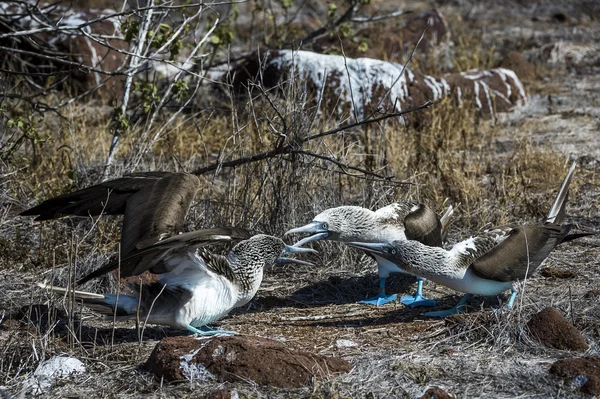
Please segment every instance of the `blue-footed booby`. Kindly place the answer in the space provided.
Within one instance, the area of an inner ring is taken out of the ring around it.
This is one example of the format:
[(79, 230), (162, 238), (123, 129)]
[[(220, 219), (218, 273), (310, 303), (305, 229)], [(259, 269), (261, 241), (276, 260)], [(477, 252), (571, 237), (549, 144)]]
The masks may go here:
[[(342, 206), (328, 209), (314, 217), (313, 221), (307, 225), (289, 230), (284, 235), (299, 233), (310, 233), (311, 235), (297, 242), (293, 246), (302, 246), (309, 242), (319, 240), (332, 240), (344, 242), (358, 241), (376, 243), (383, 243), (398, 240), (414, 239), (430, 246), (441, 246), (446, 233), (453, 210), (451, 205), (441, 218), (428, 206), (405, 201), (394, 203), (374, 211), (356, 206)], [(397, 299), (395, 294), (389, 295), (385, 294), (385, 282), (391, 272), (406, 273), (400, 264), (394, 264), (381, 257), (376, 257), (378, 267), (379, 285), (379, 295), (359, 302), (379, 306)], [(416, 294), (403, 296), (400, 301), (409, 307), (422, 306), (433, 306), (435, 302), (422, 296), (423, 278), (417, 276), (418, 282)], [(411, 212), (414, 217), (407, 223), (404, 217)]]
[[(557, 245), (581, 237), (596, 234), (596, 232), (571, 234), (572, 224), (561, 224), (564, 217), (569, 185), (576, 166), (575, 161), (567, 174), (555, 199), (545, 219), (536, 223), (499, 227), (488, 230), (477, 236), (471, 237), (454, 245), (450, 250), (436, 247), (428, 247), (415, 240), (397, 240), (385, 243), (352, 242), (347, 245), (372, 252), (375, 256), (400, 265), (409, 273), (421, 276), (466, 294), (454, 308), (448, 310), (425, 313), (433, 317), (442, 317), (464, 311), (465, 304), (474, 294), (483, 295), (496, 295), (509, 290), (513, 291), (507, 303), (507, 309), (511, 309), (518, 292), (512, 282), (526, 279), (540, 266)], [(405, 219), (409, 221), (413, 215), (409, 214)]]
[[(298, 248), (287, 245), (279, 238), (262, 234), (256, 235), (235, 245), (226, 256), (212, 254), (202, 246), (217, 242), (229, 241), (233, 236), (225, 234), (227, 228), (216, 228), (185, 233), (162, 240), (120, 260), (121, 271), (129, 275), (135, 275), (148, 270), (158, 275), (158, 281), (141, 285), (130, 284), (131, 294), (97, 294), (81, 291), (74, 291), (75, 298), (82, 300), (83, 304), (103, 314), (114, 316), (119, 320), (144, 320), (151, 324), (167, 325), (173, 328), (184, 329), (199, 335), (210, 335), (234, 332), (218, 330), (199, 330), (203, 326), (222, 317), (234, 308), (245, 305), (254, 297), (262, 281), (264, 268), (284, 262), (308, 263), (283, 257), (286, 253), (315, 252), (306, 248)], [(119, 261), (105, 266), (80, 280), (86, 281), (116, 268)], [(69, 290), (42, 284), (42, 288), (50, 288), (55, 292), (64, 293)]]
[[(235, 228), (216, 228), (182, 233), (184, 221), (194, 196), (199, 189), (200, 181), (196, 176), (184, 173), (156, 172), (144, 172), (123, 177), (44, 201), (35, 207), (25, 211), (20, 215), (37, 215), (36, 220), (47, 220), (65, 216), (88, 216), (124, 214), (121, 241), (120, 261), (111, 262), (78, 280), (78, 285), (118, 268), (121, 277), (137, 276), (147, 270), (160, 276), (157, 282), (143, 285), (139, 307), (142, 319), (148, 318), (149, 322), (187, 329), (195, 333), (202, 333), (198, 327), (217, 319), (231, 310), (248, 302), (255, 294), (262, 280), (263, 268), (278, 262), (305, 262), (281, 257), (286, 253), (307, 252), (307, 249), (288, 246), (279, 238), (263, 235), (251, 236), (246, 230)], [(108, 314), (116, 313), (117, 317), (127, 319), (137, 317), (139, 287), (132, 287), (136, 295), (96, 294), (76, 290), (74, 294), (88, 305)], [(242, 240), (225, 256), (212, 254), (203, 247), (212, 244)], [(53, 291), (64, 292), (64, 288), (53, 287)]]

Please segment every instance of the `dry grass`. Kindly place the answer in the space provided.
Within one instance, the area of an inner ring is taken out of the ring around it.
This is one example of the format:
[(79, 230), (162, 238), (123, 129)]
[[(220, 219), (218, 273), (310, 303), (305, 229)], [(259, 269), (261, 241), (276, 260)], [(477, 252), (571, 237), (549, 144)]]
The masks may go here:
[[(15, 214), (39, 201), (98, 181), (108, 149), (111, 108), (90, 101), (72, 104), (62, 112), (66, 119), (49, 114), (35, 125), (38, 136), (49, 140), (24, 140), (8, 155), (1, 158), (0, 202), (0, 318), (7, 321), (0, 328), (0, 383), (15, 395), (40, 361), (61, 353), (76, 356), (87, 364), (88, 377), (60, 382), (49, 396), (130, 397), (194, 397), (223, 386), (240, 390), (241, 397), (300, 397), (323, 398), (377, 397), (415, 397), (429, 385), (441, 385), (465, 397), (542, 397), (575, 395), (571, 389), (546, 375), (549, 360), (571, 355), (542, 347), (528, 336), (525, 325), (531, 315), (550, 304), (565, 312), (591, 344), (589, 355), (598, 355), (600, 335), (600, 305), (583, 294), (599, 287), (598, 238), (590, 238), (564, 246), (550, 257), (549, 266), (571, 271), (576, 277), (568, 281), (536, 275), (528, 281), (513, 313), (491, 313), (488, 308), (499, 305), (497, 298), (474, 300), (470, 314), (442, 321), (425, 318), (421, 309), (412, 310), (395, 303), (376, 309), (354, 303), (374, 293), (377, 284), (372, 261), (339, 243), (317, 243), (316, 267), (279, 267), (268, 271), (257, 299), (217, 324), (242, 333), (281, 338), (314, 352), (345, 356), (356, 366), (349, 375), (318, 382), (308, 389), (280, 390), (245, 384), (163, 384), (139, 368), (159, 338), (182, 333), (157, 327), (147, 327), (141, 344), (132, 324), (107, 322), (61, 298), (48, 298), (33, 286), (35, 282), (52, 275), (60, 286), (105, 262), (116, 250), (119, 233), (119, 218), (73, 221), (67, 219), (38, 225)], [(379, 173), (385, 172), (408, 185), (351, 176), (325, 162), (305, 157), (283, 157), (202, 176), (205, 184), (189, 214), (188, 229), (221, 225), (235, 225), (278, 235), (290, 227), (304, 224), (324, 208), (345, 204), (377, 208), (399, 199), (422, 200), (442, 212), (448, 201), (458, 206), (450, 242), (492, 225), (538, 219), (543, 216), (569, 164), (567, 155), (555, 151), (553, 145), (539, 146), (527, 138), (516, 139), (508, 150), (498, 144), (500, 138), (511, 137), (515, 126), (501, 121), (494, 125), (478, 119), (468, 104), (458, 107), (449, 100), (435, 105), (421, 128), (407, 127), (395, 121), (362, 127), (307, 145), (304, 149)], [(270, 127), (282, 128), (281, 114), (289, 129), (286, 142), (333, 127), (337, 122), (332, 112), (315, 115), (315, 108), (292, 83), (279, 94), (270, 92), (277, 111), (261, 96), (248, 107), (229, 107), (227, 100), (213, 109), (179, 115), (150, 150), (140, 156), (140, 139), (155, 135), (165, 118), (146, 132), (140, 122), (123, 137), (112, 176), (136, 170), (193, 170), (220, 159), (232, 159), (270, 149), (279, 138)], [(600, 163), (583, 159), (573, 182), (569, 208), (570, 220), (587, 229), (600, 229)], [(449, 22), (457, 41), (454, 65), (457, 71), (495, 64), (495, 49), (482, 45), (478, 28), (453, 23), (462, 17), (450, 15)], [(450, 308), (458, 299), (452, 290), (428, 282), (427, 294)], [(32, 316), (28, 306), (43, 303), (63, 311), (40, 322)], [(400, 293), (412, 291), (413, 279), (392, 277), (388, 290)], [(90, 283), (90, 290), (115, 290), (116, 283), (109, 278)], [(2, 144), (15, 139), (3, 118)], [(413, 68), (436, 73), (417, 61)], [(343, 346), (340, 340), (351, 340), (356, 346)]]

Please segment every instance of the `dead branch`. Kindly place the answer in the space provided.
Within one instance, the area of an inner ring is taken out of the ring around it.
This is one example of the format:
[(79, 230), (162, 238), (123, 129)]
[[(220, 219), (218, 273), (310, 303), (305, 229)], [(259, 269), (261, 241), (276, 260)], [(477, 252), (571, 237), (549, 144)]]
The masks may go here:
[(217, 162), (212, 164), (195, 170), (191, 173), (198, 175), (224, 168), (231, 168), (260, 161), (281, 155), (290, 154), (300, 151), (300, 145), (309, 141), (328, 136), (360, 126), (383, 121), (392, 118), (397, 118), (403, 115), (427, 108), (433, 103), (429, 100), (423, 104), (416, 107), (405, 110), (387, 114), (374, 118), (366, 118), (358, 122), (348, 123), (336, 128), (327, 131), (297, 139), (291, 144), (280, 146), (272, 150), (246, 157), (242, 157), (228, 162)]

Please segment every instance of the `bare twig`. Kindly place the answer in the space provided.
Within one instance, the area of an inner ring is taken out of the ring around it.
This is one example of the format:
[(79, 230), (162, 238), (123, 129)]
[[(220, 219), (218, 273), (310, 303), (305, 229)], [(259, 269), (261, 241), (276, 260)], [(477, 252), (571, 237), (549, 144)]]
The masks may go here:
[(398, 17), (407, 14), (413, 13), (413, 10), (399, 10), (394, 12), (386, 14), (368, 17), (354, 17), (350, 18), (351, 22), (361, 23), (374, 22), (383, 20)]
[[(150, 6), (146, 11), (141, 25), (140, 26), (133, 53), (130, 63), (130, 67), (128, 71), (123, 91), (123, 96), (119, 118), (125, 118), (134, 76), (137, 72), (142, 59), (140, 56), (143, 51), (152, 18), (153, 12), (152, 4), (154, 4), (153, 0), (149, 1)], [(107, 158), (105, 164), (104, 175), (111, 163), (120, 138), (122, 128), (121, 123), (121, 119), (114, 124), (113, 131), (113, 137)]]
[(396, 118), (405, 114), (427, 108), (433, 103), (429, 100), (419, 106), (405, 110), (387, 114), (375, 118), (365, 119), (357, 122), (349, 123), (343, 125), (337, 128), (302, 138), (297, 140), (292, 144), (278, 147), (272, 150), (246, 157), (242, 157), (228, 162), (217, 162), (212, 164), (195, 170), (191, 173), (198, 175), (224, 168), (231, 168), (271, 158), (280, 155), (293, 153), (303, 143), (320, 138), (328, 136), (363, 125), (378, 122), (392, 118)]

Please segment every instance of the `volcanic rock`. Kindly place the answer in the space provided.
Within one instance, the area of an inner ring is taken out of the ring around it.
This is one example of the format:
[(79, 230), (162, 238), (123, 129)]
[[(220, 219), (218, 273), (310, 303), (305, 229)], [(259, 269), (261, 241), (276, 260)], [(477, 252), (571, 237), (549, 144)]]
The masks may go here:
[(344, 359), (318, 355), (296, 349), (285, 343), (264, 338), (248, 336), (224, 336), (207, 339), (199, 339), (188, 337), (169, 337), (158, 343), (144, 366), (159, 377), (169, 381), (195, 380), (242, 381), (252, 380), (258, 384), (280, 387), (298, 387), (309, 385), (313, 378), (336, 373), (344, 373), (350, 371), (350, 364)]
[(578, 329), (565, 319), (563, 315), (556, 309), (552, 307), (547, 307), (532, 317), (528, 324), (529, 331), (531, 336), (539, 340), (543, 345), (557, 349), (576, 351), (584, 352), (588, 348), (588, 344), (586, 340), (581, 334)]
[(455, 397), (454, 395), (450, 394), (444, 390), (439, 387), (433, 386), (428, 389), (420, 398), (421, 399), (454, 399)]
[(567, 378), (572, 385), (574, 385), (584, 393), (594, 396), (600, 396), (600, 358), (596, 357), (585, 357), (579, 358), (562, 359), (555, 362), (550, 369), (550, 373), (558, 376)]

